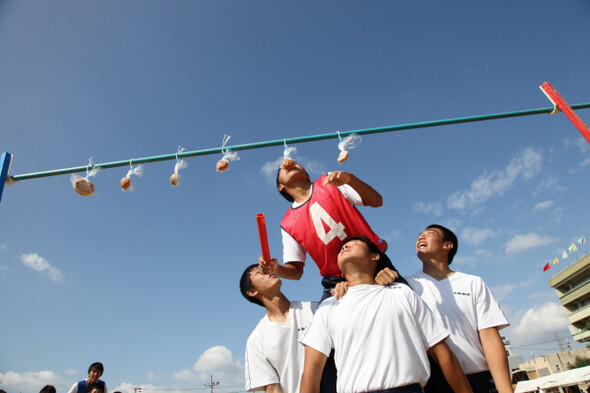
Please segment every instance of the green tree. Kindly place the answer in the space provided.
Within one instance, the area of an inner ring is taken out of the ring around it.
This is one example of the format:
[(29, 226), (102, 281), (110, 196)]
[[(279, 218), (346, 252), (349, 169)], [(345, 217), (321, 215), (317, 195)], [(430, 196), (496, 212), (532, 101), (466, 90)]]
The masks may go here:
[(569, 370), (577, 368), (584, 367), (590, 365), (590, 358), (580, 356), (576, 356), (573, 363), (569, 363), (568, 362), (567, 367)]

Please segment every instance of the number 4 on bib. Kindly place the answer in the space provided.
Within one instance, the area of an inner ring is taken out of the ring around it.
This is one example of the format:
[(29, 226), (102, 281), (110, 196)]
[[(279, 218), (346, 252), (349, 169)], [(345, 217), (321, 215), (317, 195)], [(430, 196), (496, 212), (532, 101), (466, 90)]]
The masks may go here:
[[(345, 232), (345, 227), (342, 223), (338, 223), (316, 202), (310, 207), (310, 211), (315, 229), (318, 236), (326, 245), (337, 237), (341, 240), (345, 240), (348, 236)], [(326, 233), (326, 225), (330, 229)]]

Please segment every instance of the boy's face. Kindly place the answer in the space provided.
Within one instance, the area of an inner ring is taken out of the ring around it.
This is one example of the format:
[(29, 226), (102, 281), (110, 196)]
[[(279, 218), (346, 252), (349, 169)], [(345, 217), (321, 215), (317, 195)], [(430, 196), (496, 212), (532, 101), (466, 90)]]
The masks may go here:
[(369, 250), (367, 245), (363, 241), (359, 240), (353, 240), (346, 243), (342, 246), (337, 258), (338, 266), (343, 273), (346, 274), (346, 266), (349, 262), (360, 263), (367, 263), (373, 261), (372, 254)]
[(250, 280), (254, 287), (256, 292), (262, 293), (266, 293), (272, 289), (276, 290), (278, 288), (282, 285), (281, 279), (273, 274), (269, 275), (264, 273), (258, 268), (254, 268), (250, 273)]
[(416, 251), (419, 258), (422, 255), (426, 255), (434, 253), (438, 253), (442, 251), (447, 249), (452, 243), (444, 240), (444, 235), (441, 229), (435, 228), (425, 229), (422, 233), (420, 233), (416, 242)]
[(91, 369), (88, 374), (88, 376), (89, 384), (96, 383), (102, 374), (99, 370), (95, 369)]
[[(282, 168), (280, 168), (278, 177), (278, 181), (280, 185), (288, 185), (291, 179), (301, 179), (301, 178), (310, 180), (304, 168), (299, 164), (295, 162), (294, 166), (287, 170)], [(281, 191), (280, 187), (278, 191)]]

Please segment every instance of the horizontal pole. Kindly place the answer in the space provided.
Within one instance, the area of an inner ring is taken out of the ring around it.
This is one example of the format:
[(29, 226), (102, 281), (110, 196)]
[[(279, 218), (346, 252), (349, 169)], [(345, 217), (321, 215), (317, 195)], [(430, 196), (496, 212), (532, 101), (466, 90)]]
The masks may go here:
[[(448, 125), (515, 117), (551, 113), (555, 107), (543, 108), (519, 111), (465, 117), (399, 125), (365, 129), (330, 133), (260, 142), (229, 146), (224, 149), (234, 151), (249, 150), (282, 145), (286, 142), (289, 145), (322, 140), (338, 138), (339, 134), (343, 137), (352, 134), (365, 135), (399, 131), (413, 129)], [(94, 164), (93, 168), (103, 169), (126, 166), (132, 164), (140, 164), (184, 158), (222, 153), (221, 147), (199, 150), (148, 157), (130, 159), (106, 163)], [(81, 172), (85, 172), (89, 166), (85, 165), (76, 167), (17, 175), (9, 176), (15, 182), (23, 180)], [(571, 109), (583, 109), (590, 108), (590, 103), (571, 105)]]

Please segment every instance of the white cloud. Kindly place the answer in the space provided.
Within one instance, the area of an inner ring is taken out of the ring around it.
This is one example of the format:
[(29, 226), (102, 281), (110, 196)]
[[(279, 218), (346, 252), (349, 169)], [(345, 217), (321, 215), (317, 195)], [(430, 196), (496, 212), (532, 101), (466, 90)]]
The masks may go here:
[(413, 211), (419, 213), (428, 215), (439, 216), (442, 214), (442, 207), (441, 203), (429, 203), (427, 204), (423, 202), (416, 202), (413, 207)]
[(231, 352), (226, 346), (213, 346), (205, 351), (199, 358), (193, 367), (193, 370), (199, 374), (199, 379), (203, 381), (208, 381), (212, 373), (220, 380), (224, 381), (224, 384), (238, 384), (243, 382), (243, 366), (240, 361), (234, 360)]
[(502, 303), (503, 300), (507, 299), (512, 292), (521, 285), (519, 284), (506, 284), (498, 286), (497, 286), (490, 289), (495, 298), (498, 303)]
[(74, 376), (78, 375), (78, 371), (74, 369), (69, 369), (65, 371), (65, 374), (69, 376)]
[(549, 209), (554, 205), (554, 201), (549, 200), (538, 203), (539, 204), (535, 205), (534, 210), (539, 211), (541, 211)]
[(197, 378), (195, 374), (190, 371), (190, 370), (185, 369), (178, 372), (173, 373), (172, 378), (176, 380), (187, 382), (196, 382)]
[(514, 346), (518, 340), (524, 344), (538, 341), (548, 336), (552, 336), (554, 331), (566, 329), (569, 323), (567, 316), (563, 308), (560, 304), (553, 302), (547, 302), (539, 306), (536, 306), (527, 310), (522, 318), (515, 326), (512, 332), (512, 341)]
[(156, 380), (158, 379), (156, 374), (151, 372), (147, 372), (147, 379), (150, 380)]
[(0, 373), (0, 378), (2, 381), (1, 387), (8, 392), (14, 391), (23, 392), (37, 392), (45, 385), (50, 384), (56, 387), (57, 391), (66, 391), (71, 387), (71, 383), (65, 381), (52, 371), (42, 370), (44, 371), (20, 373), (9, 371), (5, 373)]
[(260, 170), (260, 172), (263, 176), (266, 182), (267, 183), (274, 186), (275, 185), (278, 169), (283, 159), (281, 156), (274, 161), (269, 161), (265, 162)]
[(467, 208), (473, 208), (477, 205), (485, 202), (495, 195), (502, 195), (517, 182), (529, 180), (541, 172), (542, 164), (542, 153), (531, 148), (527, 148), (517, 154), (503, 170), (495, 170), (490, 173), (485, 172), (473, 181), (469, 190), (462, 192), (458, 191), (454, 193), (448, 198), (447, 202), (448, 208), (459, 210)]
[(45, 275), (49, 277), (53, 282), (63, 282), (65, 279), (64, 275), (57, 269), (50, 264), (46, 259), (40, 256), (36, 253), (32, 253), (28, 254), (24, 254), (20, 256), (21, 261), (24, 265), (33, 269), (40, 273)]
[(516, 235), (506, 243), (505, 248), (505, 253), (507, 254), (524, 251), (533, 248), (546, 245), (555, 241), (556, 240), (547, 236), (542, 237), (534, 233), (529, 233), (522, 235)]
[(487, 228), (480, 229), (471, 227), (467, 227), (463, 229), (461, 236), (461, 241), (463, 241), (470, 245), (476, 246), (481, 243), (487, 239), (495, 236), (495, 232), (491, 229)]
[(8, 246), (4, 244), (0, 244), (0, 249), (5, 250), (9, 250)]
[[(323, 163), (314, 160), (310, 160), (304, 157), (296, 158), (296, 162), (303, 166), (308, 174), (310, 175), (312, 181), (316, 178), (323, 174), (327, 172), (327, 171)], [(276, 183), (276, 178), (279, 167), (283, 160), (282, 156), (273, 161), (268, 161), (264, 163), (260, 170), (260, 172), (264, 178), (267, 183), (274, 186)]]

